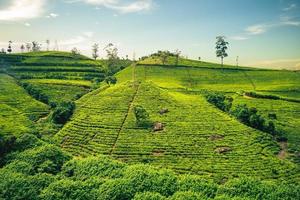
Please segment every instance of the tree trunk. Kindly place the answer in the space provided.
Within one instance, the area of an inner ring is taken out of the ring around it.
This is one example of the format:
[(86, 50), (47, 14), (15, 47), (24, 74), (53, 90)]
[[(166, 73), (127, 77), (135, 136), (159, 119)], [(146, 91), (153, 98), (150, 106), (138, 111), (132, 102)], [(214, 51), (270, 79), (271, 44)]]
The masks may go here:
[(221, 65), (223, 69), (223, 57), (221, 57)]

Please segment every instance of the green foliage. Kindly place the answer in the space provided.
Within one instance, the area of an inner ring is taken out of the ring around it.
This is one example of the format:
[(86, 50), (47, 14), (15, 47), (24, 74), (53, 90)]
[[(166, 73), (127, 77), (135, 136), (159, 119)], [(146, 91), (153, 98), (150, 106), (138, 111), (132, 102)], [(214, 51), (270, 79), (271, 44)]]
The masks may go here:
[(101, 181), (97, 180), (80, 181), (76, 181), (68, 180), (63, 179), (52, 183), (45, 189), (41, 192), (40, 197), (41, 199), (48, 200), (63, 200), (61, 199), (68, 200), (93, 200), (97, 199), (97, 191), (94, 189), (97, 188), (101, 183)]
[(92, 176), (95, 176), (103, 178), (116, 178), (121, 176), (124, 166), (124, 164), (116, 161), (113, 161), (104, 156), (101, 156), (97, 157), (91, 157), (84, 159), (73, 159), (65, 163), (63, 167), (62, 168), (62, 174), (67, 177), (73, 178), (77, 180), (85, 180)]
[(152, 125), (148, 112), (141, 106), (140, 105), (136, 105), (134, 108), (134, 112), (136, 120), (136, 122), (137, 126), (145, 128), (150, 128)]
[(7, 199), (12, 200), (27, 199), (36, 200), (41, 199), (38, 197), (42, 189), (43, 189), (48, 186), (51, 182), (53, 182), (55, 178), (47, 174), (38, 174), (33, 176), (29, 176), (18, 173), (13, 172), (9, 170), (0, 170), (0, 180), (1, 178), (0, 185), (0, 199)]
[(64, 102), (55, 107), (55, 108), (51, 117), (53, 121), (54, 122), (58, 124), (65, 124), (69, 119), (72, 115), (75, 108), (75, 103), (73, 102)]
[(48, 97), (43, 93), (44, 92), (35, 88), (30, 84), (26, 83), (22, 83), (22, 86), (28, 93), (29, 94), (36, 99), (44, 103), (48, 104), (49, 102)]
[(35, 173), (46, 173), (55, 174), (59, 172), (60, 172), (61, 168), (64, 163), (70, 159), (70, 156), (62, 151), (60, 148), (54, 145), (45, 145), (31, 149), (26, 150), (20, 153), (16, 153), (9, 159), (16, 159), (16, 160), (25, 162), (29, 163), (32, 167)]
[(184, 192), (177, 192), (170, 198), (168, 199), (173, 200), (194, 200), (205, 199), (205, 196), (204, 196), (200, 193), (190, 191), (186, 191)]
[(109, 85), (114, 84), (118, 83), (117, 82), (117, 78), (114, 76), (107, 76), (104, 81)]
[(213, 104), (218, 108), (226, 112), (228, 112), (231, 108), (233, 99), (230, 97), (224, 95), (220, 93), (210, 93), (206, 95), (206, 97), (207, 101)]
[(143, 193), (138, 193), (134, 196), (133, 200), (166, 200), (167, 198), (163, 196), (159, 193), (155, 192), (145, 192)]
[(15, 143), (16, 137), (14, 135), (10, 134), (5, 134), (1, 132), (0, 133), (0, 158), (3, 158), (5, 154), (11, 151)]

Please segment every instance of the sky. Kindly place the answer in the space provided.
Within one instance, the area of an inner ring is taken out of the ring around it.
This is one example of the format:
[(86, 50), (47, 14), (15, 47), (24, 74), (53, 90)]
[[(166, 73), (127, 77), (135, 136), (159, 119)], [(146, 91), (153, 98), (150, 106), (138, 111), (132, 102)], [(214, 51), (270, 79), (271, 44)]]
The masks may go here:
[[(158, 50), (181, 51), (183, 56), (194, 59), (200, 57), (203, 61), (220, 62), (215, 53), (215, 46), (216, 36), (223, 35), (229, 43), (228, 56), (224, 62), (228, 64), (235, 64), (238, 55), (240, 65), (249, 66), (295, 69), (300, 69), (300, 0), (0, 0), (0, 48), (7, 48), (9, 40), (13, 41), (13, 52), (19, 52), (21, 44), (33, 41), (39, 41), (45, 51), (46, 47), (45, 40), (50, 39), (50, 49), (54, 49), (56, 40), (59, 50), (69, 51), (75, 47), (79, 49), (81, 53), (90, 56), (92, 44), (98, 43), (104, 48), (109, 42), (114, 44), (118, 47), (121, 58), (128, 54), (131, 59), (134, 54), (138, 57), (150, 54)], [(105, 57), (105, 52), (101, 50), (101, 57)]]

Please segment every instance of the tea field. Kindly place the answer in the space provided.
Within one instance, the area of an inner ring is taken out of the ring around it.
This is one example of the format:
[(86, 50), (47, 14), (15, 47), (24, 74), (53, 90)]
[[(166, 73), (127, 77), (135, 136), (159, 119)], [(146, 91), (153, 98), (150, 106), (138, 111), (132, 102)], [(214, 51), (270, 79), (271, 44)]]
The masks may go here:
[[(114, 86), (104, 87), (86, 95), (76, 102), (77, 107), (72, 118), (55, 137), (60, 142), (61, 147), (74, 155), (85, 157), (91, 155), (105, 154), (129, 163), (149, 163), (156, 166), (172, 169), (179, 173), (190, 173), (200, 175), (204, 177), (224, 179), (245, 174), (264, 179), (288, 179), (299, 180), (299, 165), (293, 162), (293, 159), (286, 158), (282, 159), (277, 156), (281, 151), (281, 147), (270, 135), (246, 126), (227, 114), (219, 110), (205, 100), (205, 93), (212, 91), (219, 91), (234, 96), (242, 94), (246, 91), (287, 91), (291, 88), (299, 88), (300, 81), (298, 72), (230, 67), (221, 68), (215, 64), (206, 65), (206, 63), (195, 61), (191, 63), (187, 61), (180, 66), (164, 65), (146, 60), (123, 70), (117, 74), (118, 84)], [(164, 131), (154, 132), (150, 129), (137, 128), (133, 109), (137, 104), (144, 107), (150, 115), (151, 121), (163, 123)], [(287, 131), (291, 146), (298, 147), (299, 138), (294, 136), (299, 134), (294, 127), (292, 132)], [(293, 115), (294, 109), (286, 110), (296, 120), (297, 116)], [(158, 112), (163, 109), (168, 109), (168, 113), (162, 115)], [(236, 97), (234, 103), (241, 103)], [(297, 108), (297, 102), (293, 108)]]

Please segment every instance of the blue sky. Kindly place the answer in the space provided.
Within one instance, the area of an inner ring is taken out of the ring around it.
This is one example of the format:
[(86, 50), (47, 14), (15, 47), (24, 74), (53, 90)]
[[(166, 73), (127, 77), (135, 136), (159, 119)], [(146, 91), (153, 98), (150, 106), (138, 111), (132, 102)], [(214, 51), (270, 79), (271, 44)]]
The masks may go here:
[(18, 51), (21, 44), (35, 40), (45, 44), (45, 39), (50, 39), (52, 49), (56, 39), (60, 50), (70, 50), (76, 46), (83, 54), (90, 55), (91, 45), (96, 42), (103, 47), (110, 42), (116, 44), (119, 48), (121, 57), (127, 54), (131, 57), (134, 51), (138, 57), (160, 50), (167, 50), (174, 51), (179, 48), (186, 57), (197, 58), (201, 56), (203, 60), (218, 62), (214, 51), (215, 36), (220, 35), (226, 36), (230, 44), (228, 57), (225, 62), (231, 64), (235, 63), (236, 56), (239, 56), (241, 65), (294, 68), (300, 69), (300, 0), (294, 0), (0, 0), (0, 48), (7, 48), (7, 41), (12, 40), (14, 44), (14, 50)]

